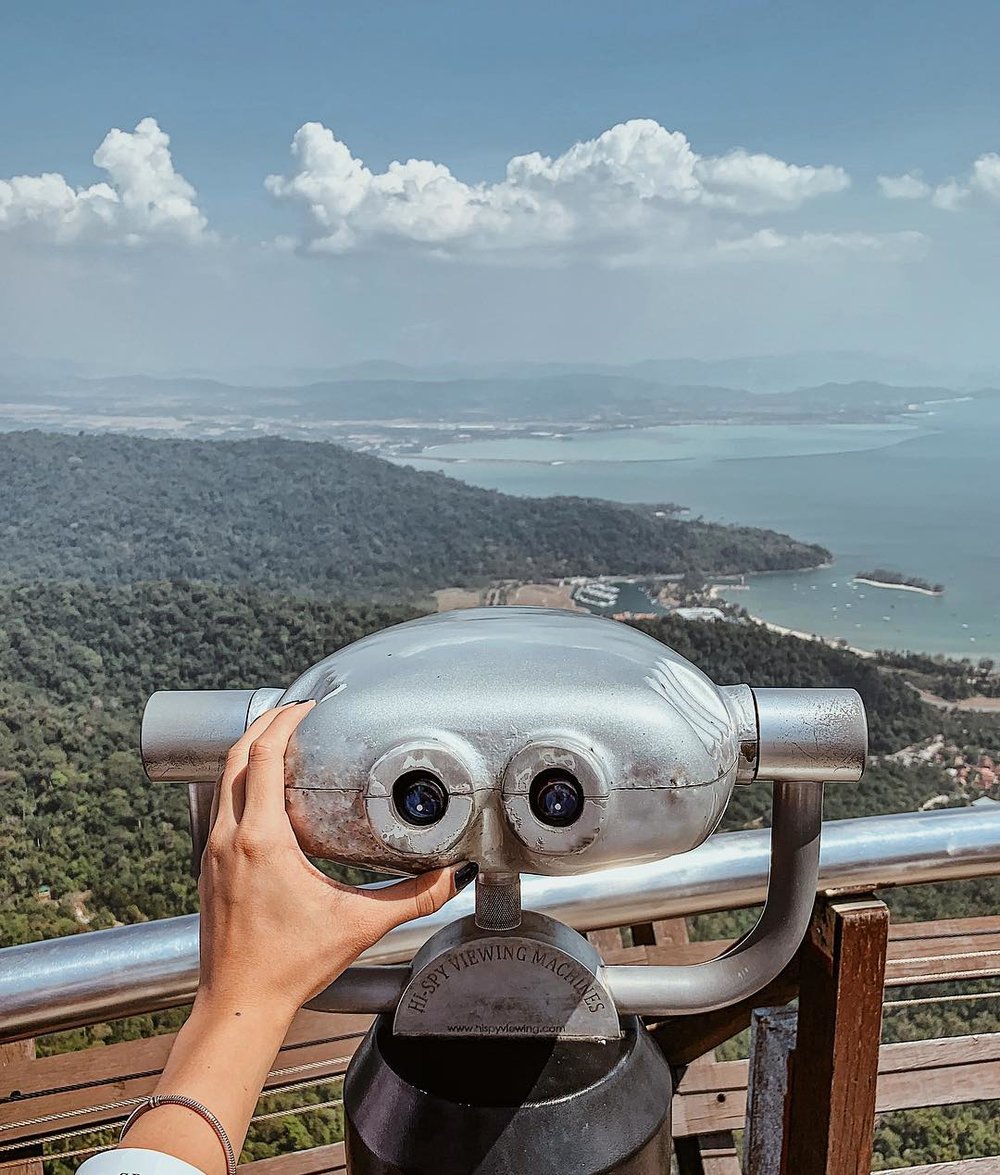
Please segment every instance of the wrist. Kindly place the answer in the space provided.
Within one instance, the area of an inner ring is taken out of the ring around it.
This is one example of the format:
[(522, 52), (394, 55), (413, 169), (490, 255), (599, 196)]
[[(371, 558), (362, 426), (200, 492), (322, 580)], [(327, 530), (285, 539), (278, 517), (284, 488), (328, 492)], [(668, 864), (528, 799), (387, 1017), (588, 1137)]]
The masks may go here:
[(255, 1032), (266, 1030), (269, 1035), (279, 1034), (282, 1040), (301, 1005), (292, 998), (272, 993), (248, 992), (243, 990), (200, 985), (196, 995), (190, 1019), (197, 1019), (203, 1027), (222, 1026), (244, 1027)]
[[(191, 1099), (209, 1110), (221, 1124), (235, 1151), (239, 1152), (258, 1099), (288, 1031), (294, 1009), (274, 1001), (246, 999), (244, 994), (204, 985), (199, 990), (191, 1014), (179, 1033), (155, 1090), (156, 1095), (174, 1095)], [(173, 1154), (210, 1175), (224, 1175), (223, 1150), (208, 1120), (187, 1108), (166, 1103), (140, 1118), (127, 1137), (128, 1145)]]

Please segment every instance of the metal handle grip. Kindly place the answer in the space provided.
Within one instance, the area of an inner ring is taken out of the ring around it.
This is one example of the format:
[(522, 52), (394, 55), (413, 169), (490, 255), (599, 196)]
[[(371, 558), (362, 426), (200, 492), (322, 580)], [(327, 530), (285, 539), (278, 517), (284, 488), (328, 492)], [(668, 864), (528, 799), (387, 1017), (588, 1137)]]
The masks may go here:
[(140, 738), (141, 754), (144, 770), (151, 781), (182, 782), (186, 783), (213, 782), (217, 779), (227, 752), (261, 713), (278, 703), (285, 691), (275, 686), (248, 690), (186, 691), (158, 691), (151, 696), (144, 709)]

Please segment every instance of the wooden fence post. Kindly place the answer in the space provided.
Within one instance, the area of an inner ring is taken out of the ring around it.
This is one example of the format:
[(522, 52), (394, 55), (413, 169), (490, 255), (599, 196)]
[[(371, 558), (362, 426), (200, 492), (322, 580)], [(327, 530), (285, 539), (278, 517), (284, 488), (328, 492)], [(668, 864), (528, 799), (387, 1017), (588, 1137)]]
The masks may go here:
[(884, 903), (876, 900), (819, 899), (809, 935), (801, 951), (799, 1011), (796, 1048), (792, 1056), (788, 1112), (780, 1175), (870, 1175), (871, 1165), (889, 913)]
[[(23, 1147), (23, 1162), (6, 1168), (3, 1175), (43, 1175), (43, 1167), (40, 1157), (42, 1153), (41, 1145), (30, 1143)], [(0, 1070), (9, 1064), (26, 1060), (33, 1060), (35, 1056), (35, 1040), (22, 1040), (10, 1043), (0, 1043)], [(20, 1159), (20, 1152), (15, 1152)]]

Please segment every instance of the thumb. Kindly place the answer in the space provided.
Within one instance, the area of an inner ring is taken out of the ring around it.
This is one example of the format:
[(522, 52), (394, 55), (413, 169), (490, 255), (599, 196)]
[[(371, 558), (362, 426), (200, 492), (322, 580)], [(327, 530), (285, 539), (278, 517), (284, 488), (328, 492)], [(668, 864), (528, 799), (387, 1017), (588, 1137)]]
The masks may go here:
[(372, 921), (379, 927), (379, 937), (390, 929), (413, 919), (430, 915), (444, 906), (446, 902), (471, 883), (478, 873), (478, 866), (470, 861), (459, 865), (431, 871), (379, 889), (367, 891), (375, 905)]

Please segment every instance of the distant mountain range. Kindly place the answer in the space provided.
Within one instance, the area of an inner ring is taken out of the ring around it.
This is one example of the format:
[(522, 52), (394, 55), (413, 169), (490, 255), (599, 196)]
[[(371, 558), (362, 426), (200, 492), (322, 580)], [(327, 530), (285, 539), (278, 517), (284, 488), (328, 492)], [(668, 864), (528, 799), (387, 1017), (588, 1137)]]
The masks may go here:
[(833, 383), (875, 382), (899, 386), (931, 385), (965, 390), (1000, 381), (1000, 369), (961, 369), (909, 359), (878, 356), (862, 352), (835, 352), (739, 357), (716, 360), (686, 358), (641, 360), (631, 364), (545, 363), (450, 364), (422, 367), (378, 360), (341, 366), (324, 372), (303, 373), (302, 382), (321, 382), (327, 380), (388, 380), (427, 381), (492, 378), (521, 379), (584, 374), (627, 377), (681, 386), (719, 386), (763, 393), (792, 391), (802, 387)]
[[(623, 377), (673, 385), (738, 388), (753, 392), (778, 392), (831, 383), (873, 382), (897, 386), (928, 386), (967, 390), (1000, 383), (1000, 364), (983, 367), (930, 363), (921, 360), (848, 351), (809, 352), (710, 359), (692, 358), (647, 359), (625, 364), (592, 363), (587, 361), (450, 363), (413, 365), (383, 359), (323, 367), (275, 366), (208, 371), (188, 369), (154, 373), (160, 378), (209, 379), (236, 386), (279, 386), (351, 381), (447, 382), (457, 380), (508, 379), (520, 380), (582, 374)], [(55, 380), (71, 378), (102, 379), (116, 373), (98, 364), (0, 354), (0, 379)]]
[(927, 401), (996, 393), (987, 387), (969, 391), (936, 385), (897, 385), (870, 380), (831, 382), (766, 393), (721, 384), (673, 383), (647, 375), (585, 371), (533, 374), (453, 377), (448, 379), (358, 376), (298, 385), (246, 386), (195, 377), (158, 378), (142, 375), (103, 378), (0, 376), (0, 429), (29, 426), (157, 429), (204, 434), (214, 421), (277, 432), (283, 422), (305, 430), (317, 423), (413, 421), (434, 427), (442, 423), (519, 424), (643, 424), (727, 421), (800, 423), (820, 420), (850, 422), (892, 419)]

